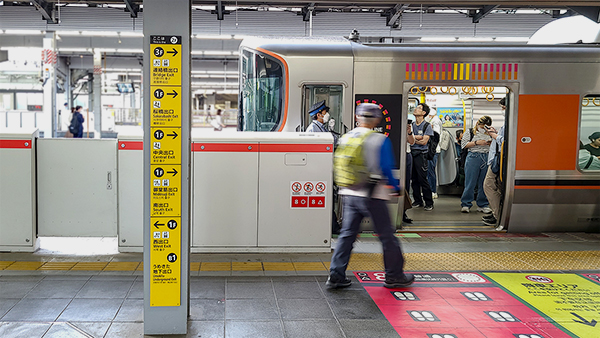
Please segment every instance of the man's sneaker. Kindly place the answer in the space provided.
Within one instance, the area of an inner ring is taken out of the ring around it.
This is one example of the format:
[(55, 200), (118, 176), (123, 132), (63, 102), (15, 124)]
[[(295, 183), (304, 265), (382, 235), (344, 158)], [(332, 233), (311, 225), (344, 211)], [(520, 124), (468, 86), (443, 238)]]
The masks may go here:
[(423, 206), (423, 205), (422, 203), (414, 202), (412, 205), (413, 208), (419, 208)]
[(486, 220), (487, 219), (492, 220), (496, 219), (495, 218), (493, 214), (484, 214), (486, 215), (482, 216), (482, 220)]
[(492, 214), (492, 217), (490, 218), (484, 218), (483, 220), (484, 225), (495, 226), (497, 222), (497, 220)]
[(478, 207), (477, 210), (478, 212), (482, 212), (483, 213), (488, 214), (492, 213), (492, 209), (488, 207)]
[(330, 288), (342, 288), (349, 287), (352, 283), (351, 279), (350, 279), (346, 277), (342, 280), (335, 279), (330, 276), (329, 277), (326, 283), (326, 286)]
[(425, 211), (429, 211), (433, 210), (434, 206), (432, 205), (428, 205), (430, 206), (425, 206), (424, 209)]
[(414, 282), (415, 276), (409, 273), (405, 273), (403, 277), (404, 278), (388, 278), (387, 275), (384, 283), (384, 287), (389, 288), (396, 288), (405, 287), (410, 285)]
[(438, 194), (436, 193), (432, 193), (432, 197), (433, 199), (437, 199), (438, 198)]
[(465, 206), (466, 207), (462, 207), (461, 210), (462, 213), (468, 213), (470, 212), (470, 208)]
[(412, 224), (413, 220), (406, 216), (404, 216), (402, 222), (408, 224)]

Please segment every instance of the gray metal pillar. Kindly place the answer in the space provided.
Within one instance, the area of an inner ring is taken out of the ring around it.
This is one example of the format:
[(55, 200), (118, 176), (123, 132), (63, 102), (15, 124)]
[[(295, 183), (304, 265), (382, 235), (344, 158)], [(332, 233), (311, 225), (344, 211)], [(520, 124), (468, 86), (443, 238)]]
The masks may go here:
[(102, 124), (102, 106), (101, 102), (102, 88), (102, 53), (94, 49), (93, 54), (94, 77), (93, 88), (93, 106), (90, 106), (89, 109), (94, 112), (94, 138), (101, 138)]
[(37, 121), (37, 128), (44, 132), (44, 137), (48, 138), (56, 136), (57, 123), (56, 120), (56, 67), (57, 63), (56, 44), (56, 35), (54, 31), (48, 31), (43, 39), (43, 58), (42, 62), (43, 72), (43, 113), (40, 120)]
[(186, 334), (189, 309), (190, 198), (190, 135), (191, 131), (190, 66), (191, 0), (144, 0), (144, 66), (143, 81), (144, 172), (144, 333), (149, 335), (168, 334)]

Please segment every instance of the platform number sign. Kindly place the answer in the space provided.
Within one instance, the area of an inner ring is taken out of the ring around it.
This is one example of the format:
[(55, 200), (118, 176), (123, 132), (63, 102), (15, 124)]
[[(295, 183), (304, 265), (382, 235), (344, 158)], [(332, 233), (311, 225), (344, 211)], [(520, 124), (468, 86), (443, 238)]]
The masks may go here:
[(152, 266), (150, 276), (150, 306), (180, 306), (181, 264), (180, 260), (181, 250), (181, 214), (182, 197), (181, 190), (182, 145), (180, 136), (182, 128), (181, 63), (181, 36), (151, 35), (150, 40), (151, 59), (150, 82), (150, 127), (151, 143), (149, 148), (151, 153), (151, 179), (150, 208), (151, 224), (153, 236), (151, 246), (150, 261)]

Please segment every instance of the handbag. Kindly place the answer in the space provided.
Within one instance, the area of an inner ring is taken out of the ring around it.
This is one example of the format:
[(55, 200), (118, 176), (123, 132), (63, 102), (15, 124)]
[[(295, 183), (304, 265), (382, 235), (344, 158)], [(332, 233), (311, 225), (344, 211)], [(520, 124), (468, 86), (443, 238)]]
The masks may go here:
[(499, 174), (501, 165), (501, 155), (498, 143), (496, 143), (496, 153), (494, 158), (490, 166), (493, 173), (497, 175)]

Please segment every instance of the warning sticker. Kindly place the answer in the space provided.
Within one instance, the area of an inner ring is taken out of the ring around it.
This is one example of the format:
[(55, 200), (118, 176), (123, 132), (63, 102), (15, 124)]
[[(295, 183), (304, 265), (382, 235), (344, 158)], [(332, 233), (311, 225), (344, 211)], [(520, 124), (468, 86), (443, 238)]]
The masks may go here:
[(327, 185), (327, 181), (290, 181), (290, 194), (291, 208), (326, 208)]
[(486, 273), (485, 275), (550, 318), (565, 329), (580, 337), (600, 337), (600, 326), (595, 325), (600, 318), (600, 285), (597, 284), (578, 275), (571, 274), (549, 273)]
[(181, 182), (180, 177), (181, 165), (151, 165), (151, 178), (152, 182), (151, 197), (151, 216), (180, 216), (181, 210)]
[(180, 138), (181, 132), (181, 128), (167, 128), (161, 127), (159, 128), (150, 128), (152, 136), (151, 164), (181, 164), (181, 142)]
[(180, 295), (181, 247), (181, 229), (180, 225), (181, 219), (178, 217), (151, 217), (150, 231), (152, 235), (151, 244), (151, 261), (150, 276), (151, 280), (150, 287), (150, 306), (180, 306)]

